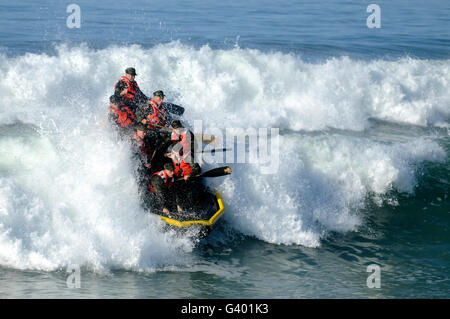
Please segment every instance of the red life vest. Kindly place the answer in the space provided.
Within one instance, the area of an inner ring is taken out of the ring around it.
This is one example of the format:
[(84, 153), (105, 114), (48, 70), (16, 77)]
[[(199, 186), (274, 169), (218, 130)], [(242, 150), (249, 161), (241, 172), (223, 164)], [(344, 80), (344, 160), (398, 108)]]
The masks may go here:
[(153, 114), (146, 116), (149, 121), (148, 127), (149, 129), (153, 129), (155, 124), (161, 126), (165, 126), (166, 122), (165, 121), (166, 116), (164, 108), (159, 108), (154, 100), (153, 99), (150, 101), (150, 105), (153, 109)]
[(183, 177), (191, 174), (193, 170), (192, 166), (184, 161), (183, 159), (182, 161), (178, 163), (174, 161), (174, 175), (178, 177)]
[(193, 169), (193, 168), (190, 164), (186, 162), (186, 157), (187, 159), (190, 155), (190, 151), (187, 152), (187, 154), (179, 155), (181, 154), (173, 149), (172, 152), (172, 159), (174, 166), (174, 175), (178, 177), (181, 177), (186, 176), (192, 173)]
[(120, 107), (124, 110), (109, 107), (109, 108), (112, 112), (118, 115), (117, 122), (121, 126), (126, 128), (127, 127), (133, 124), (136, 120), (136, 118), (132, 111), (127, 107), (125, 106)]
[(124, 98), (129, 101), (132, 101), (134, 98), (136, 93), (139, 89), (139, 88), (136, 81), (131, 82), (126, 76), (121, 76), (121, 78), (120, 78), (115, 86), (115, 89), (120, 81), (124, 81), (128, 86), (128, 90), (126, 94), (122, 96)]
[[(174, 177), (168, 179), (168, 177), (164, 170), (162, 170), (153, 174), (152, 174), (151, 178), (156, 175), (160, 176), (163, 180), (164, 184), (163, 185), (164, 188), (168, 188), (172, 186), (174, 182)], [(152, 193), (156, 192), (155, 191), (154, 187), (151, 185), (151, 181), (148, 185), (149, 188)]]
[[(176, 143), (177, 142), (181, 144), (183, 152), (183, 159), (190, 155), (191, 151), (191, 136), (189, 130), (186, 128), (180, 128), (178, 129), (174, 129), (172, 132), (171, 138), (172, 142)], [(188, 136), (189, 133), (189, 138)]]

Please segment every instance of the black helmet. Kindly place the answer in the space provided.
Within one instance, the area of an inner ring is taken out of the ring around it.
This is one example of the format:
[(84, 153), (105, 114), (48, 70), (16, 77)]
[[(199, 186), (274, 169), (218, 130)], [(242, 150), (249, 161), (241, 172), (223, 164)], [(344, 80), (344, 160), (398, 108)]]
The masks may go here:
[(165, 96), (163, 92), (164, 91), (159, 90), (157, 92), (156, 90), (153, 94), (153, 96), (158, 96), (156, 97), (164, 98)]
[(135, 68), (131, 67), (130, 67), (126, 69), (125, 72), (127, 74), (133, 75), (135, 76), (137, 75), (136, 72)]
[(164, 169), (167, 170), (172, 171), (174, 170), (174, 166), (173, 163), (169, 163), (171, 162), (164, 164)]

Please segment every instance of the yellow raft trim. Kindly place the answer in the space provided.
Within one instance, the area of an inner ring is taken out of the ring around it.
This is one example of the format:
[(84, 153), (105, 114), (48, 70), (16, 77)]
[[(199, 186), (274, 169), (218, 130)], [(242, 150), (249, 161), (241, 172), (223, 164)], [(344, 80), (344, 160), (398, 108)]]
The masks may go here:
[(187, 227), (198, 224), (205, 226), (212, 226), (220, 217), (224, 212), (225, 211), (222, 200), (220, 195), (216, 190), (216, 198), (219, 206), (219, 210), (208, 220), (183, 221), (179, 221), (168, 217), (160, 216), (162, 220), (163, 220), (167, 223), (180, 228), (183, 227)]

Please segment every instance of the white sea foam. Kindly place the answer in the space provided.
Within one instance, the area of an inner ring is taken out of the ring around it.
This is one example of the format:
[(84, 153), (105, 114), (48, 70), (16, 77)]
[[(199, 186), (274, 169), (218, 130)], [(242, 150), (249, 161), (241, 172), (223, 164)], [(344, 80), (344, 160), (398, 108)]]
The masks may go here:
[(189, 263), (194, 244), (191, 239), (162, 231), (159, 219), (148, 215), (140, 207), (127, 143), (115, 141), (107, 120), (107, 100), (117, 79), (128, 65), (137, 68), (139, 86), (148, 94), (157, 89), (163, 89), (171, 101), (184, 105), (189, 123), (201, 118), (207, 127), (224, 129), (228, 127), (276, 127), (304, 132), (285, 134), (280, 137), (280, 170), (274, 175), (262, 175), (257, 165), (235, 165), (232, 176), (211, 180), (211, 184), (222, 191), (227, 209), (224, 219), (237, 231), (275, 244), (298, 244), (313, 247), (319, 246), (321, 238), (331, 231), (345, 232), (357, 229), (362, 220), (358, 212), (369, 193), (379, 197), (394, 188), (399, 191), (412, 193), (417, 182), (416, 167), (424, 161), (444, 161), (447, 155), (438, 144), (424, 137), (404, 142), (384, 143), (353, 134), (306, 134), (305, 131), (319, 131), (330, 128), (360, 131), (369, 127), (371, 118), (424, 126), (446, 126), (450, 115), (449, 61), (423, 61), (406, 58), (395, 61), (355, 61), (348, 58), (338, 58), (312, 64), (292, 55), (237, 49), (222, 51), (204, 47), (197, 49), (174, 42), (149, 49), (116, 47), (96, 51), (85, 47), (59, 47), (57, 56), (29, 54), (13, 58), (0, 55), (0, 132), (0, 265), (18, 268), (54, 269), (70, 264), (78, 264), (97, 269), (123, 268), (139, 270)]

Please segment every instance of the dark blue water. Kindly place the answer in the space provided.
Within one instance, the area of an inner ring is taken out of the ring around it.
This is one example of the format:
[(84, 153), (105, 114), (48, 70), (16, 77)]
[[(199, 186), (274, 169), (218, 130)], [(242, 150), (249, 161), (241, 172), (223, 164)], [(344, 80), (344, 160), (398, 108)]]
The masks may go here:
[(208, 1), (168, 1), (134, 1), (131, 5), (113, 1), (76, 1), (81, 9), (81, 28), (68, 29), (66, 25), (68, 1), (23, 1), (16, 3), (1, 1), (0, 44), (12, 55), (28, 52), (52, 52), (54, 43), (66, 42), (73, 43), (87, 43), (93, 48), (103, 48), (109, 45), (121, 45), (138, 44), (148, 47), (176, 40), (196, 46), (208, 44), (214, 48), (230, 48), (236, 45), (245, 48), (255, 48), (267, 51), (293, 52), (312, 58), (320, 58), (332, 55), (348, 55), (360, 57), (396, 57), (408, 55), (421, 58), (444, 59), (449, 57), (450, 4), (444, 0), (431, 0), (425, 5), (419, 1), (378, 1), (381, 11), (381, 28), (367, 28), (366, 21), (370, 14), (366, 10), (371, 1), (276, 1), (223, 1), (213, 4)]
[[(81, 7), (81, 28), (69, 29), (66, 24), (68, 1), (0, 1), (0, 159), (0, 297), (7, 298), (379, 298), (448, 298), (450, 289), (450, 161), (450, 89), (450, 2), (445, 0), (417, 1), (376, 1), (381, 9), (381, 29), (366, 27), (367, 7), (372, 1), (174, 1), (75, 1)], [(106, 114), (105, 100), (124, 68), (132, 65), (138, 67), (138, 80), (145, 93), (162, 88), (187, 109), (186, 121), (201, 120), (224, 131), (228, 127), (278, 127), (281, 133), (281, 166), (277, 174), (265, 175), (251, 165), (233, 165), (233, 175), (210, 182), (224, 195), (226, 214), (209, 238), (202, 241), (167, 233), (138, 206), (126, 146), (115, 141), (104, 121)], [(80, 266), (81, 289), (66, 287), (67, 269), (72, 263)], [(369, 264), (381, 267), (381, 288), (368, 288)]]

